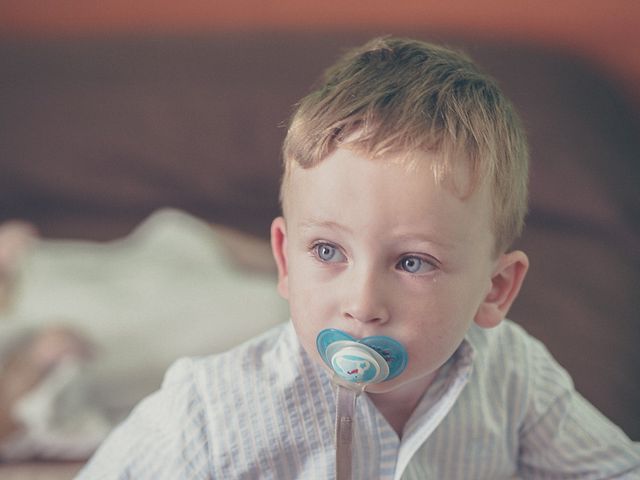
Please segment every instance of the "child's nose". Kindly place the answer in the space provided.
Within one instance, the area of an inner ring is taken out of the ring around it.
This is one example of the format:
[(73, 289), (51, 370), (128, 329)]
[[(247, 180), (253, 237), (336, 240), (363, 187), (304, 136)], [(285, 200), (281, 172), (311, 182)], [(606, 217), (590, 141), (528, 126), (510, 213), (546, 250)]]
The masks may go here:
[(345, 290), (343, 309), (343, 317), (349, 320), (354, 320), (365, 323), (377, 322), (380, 323), (386, 323), (389, 318), (389, 313), (387, 305), (384, 285), (381, 277), (370, 271), (355, 271), (349, 276)]

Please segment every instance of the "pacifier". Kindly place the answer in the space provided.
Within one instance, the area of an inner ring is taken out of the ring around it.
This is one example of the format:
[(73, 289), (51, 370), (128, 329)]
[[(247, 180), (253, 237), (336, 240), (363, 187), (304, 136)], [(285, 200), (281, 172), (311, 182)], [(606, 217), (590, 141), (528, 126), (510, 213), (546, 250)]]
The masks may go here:
[(373, 336), (357, 340), (343, 331), (336, 329), (325, 329), (318, 334), (316, 342), (318, 350), (323, 360), (340, 379), (350, 383), (363, 385), (379, 383), (386, 380), (390, 380), (402, 373), (408, 363), (408, 356), (406, 350), (398, 341), (386, 336)]

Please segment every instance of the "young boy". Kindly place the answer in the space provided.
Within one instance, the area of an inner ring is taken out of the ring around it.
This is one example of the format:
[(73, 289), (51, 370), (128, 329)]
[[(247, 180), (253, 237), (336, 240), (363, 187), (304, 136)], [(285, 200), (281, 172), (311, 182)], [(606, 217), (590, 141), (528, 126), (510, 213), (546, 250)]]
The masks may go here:
[(383, 37), (350, 52), (326, 73), (322, 86), (301, 101), (293, 117), (284, 146), (285, 169), (281, 193), (283, 216), (272, 222), (272, 246), (279, 273), (278, 291), (289, 301), (291, 322), (219, 356), (181, 360), (169, 370), (162, 389), (139, 405), (127, 421), (114, 431), (79, 478), (324, 479), (328, 478), (383, 479), (433, 478), (437, 479), (564, 478), (640, 478), (640, 449), (574, 391), (570, 379), (541, 344), (504, 318), (517, 295), (529, 265), (525, 253), (508, 249), (522, 229), (527, 193), (527, 151), (524, 136), (511, 106), (494, 84), (460, 53), (417, 41)]

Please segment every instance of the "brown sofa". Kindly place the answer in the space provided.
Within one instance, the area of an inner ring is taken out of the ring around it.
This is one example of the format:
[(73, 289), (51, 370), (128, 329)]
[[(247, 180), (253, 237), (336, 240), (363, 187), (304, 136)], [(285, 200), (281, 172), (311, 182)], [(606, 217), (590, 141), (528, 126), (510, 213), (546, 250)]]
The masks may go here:
[[(322, 69), (334, 60), (343, 47), (358, 44), (370, 34), (330, 33), (237, 33), (167, 37), (138, 36), (111, 38), (52, 40), (3, 40), (0, 46), (0, 219), (21, 218), (35, 222), (46, 237), (109, 239), (124, 235), (149, 213), (162, 206), (179, 207), (208, 220), (266, 237), (270, 221), (278, 212), (279, 149), (292, 104), (309, 89)], [(579, 59), (533, 46), (483, 43), (430, 36), (427, 31), (408, 34), (461, 46), (498, 79), (519, 110), (530, 137), (532, 157), (531, 206), (527, 229), (519, 244), (530, 256), (532, 267), (524, 288), (510, 316), (546, 343), (555, 356), (572, 374), (579, 390), (635, 440), (640, 440), (640, 250), (639, 223), (640, 140), (638, 116), (603, 76)]]

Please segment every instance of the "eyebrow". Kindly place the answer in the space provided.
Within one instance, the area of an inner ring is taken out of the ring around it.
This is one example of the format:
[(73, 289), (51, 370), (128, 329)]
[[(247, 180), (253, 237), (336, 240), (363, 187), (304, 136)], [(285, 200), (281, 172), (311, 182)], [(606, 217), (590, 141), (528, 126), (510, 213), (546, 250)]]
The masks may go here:
[[(398, 235), (395, 239), (399, 241), (419, 241), (424, 242), (438, 246), (447, 250), (451, 250), (455, 248), (455, 245), (441, 240), (436, 239), (428, 235), (419, 233), (407, 233)], [(310, 230), (316, 228), (325, 228), (342, 231), (350, 234), (353, 231), (349, 227), (330, 220), (312, 220), (308, 221), (300, 222), (300, 228), (304, 230)]]
[(351, 232), (350, 228), (346, 226), (330, 220), (312, 220), (308, 221), (300, 222), (300, 228), (308, 230), (315, 228), (326, 228), (336, 230), (340, 230), (346, 232)]
[(400, 241), (419, 241), (429, 243), (448, 250), (455, 248), (455, 246), (453, 243), (440, 240), (424, 234), (406, 233), (408, 234), (402, 234), (397, 236), (396, 239)]

